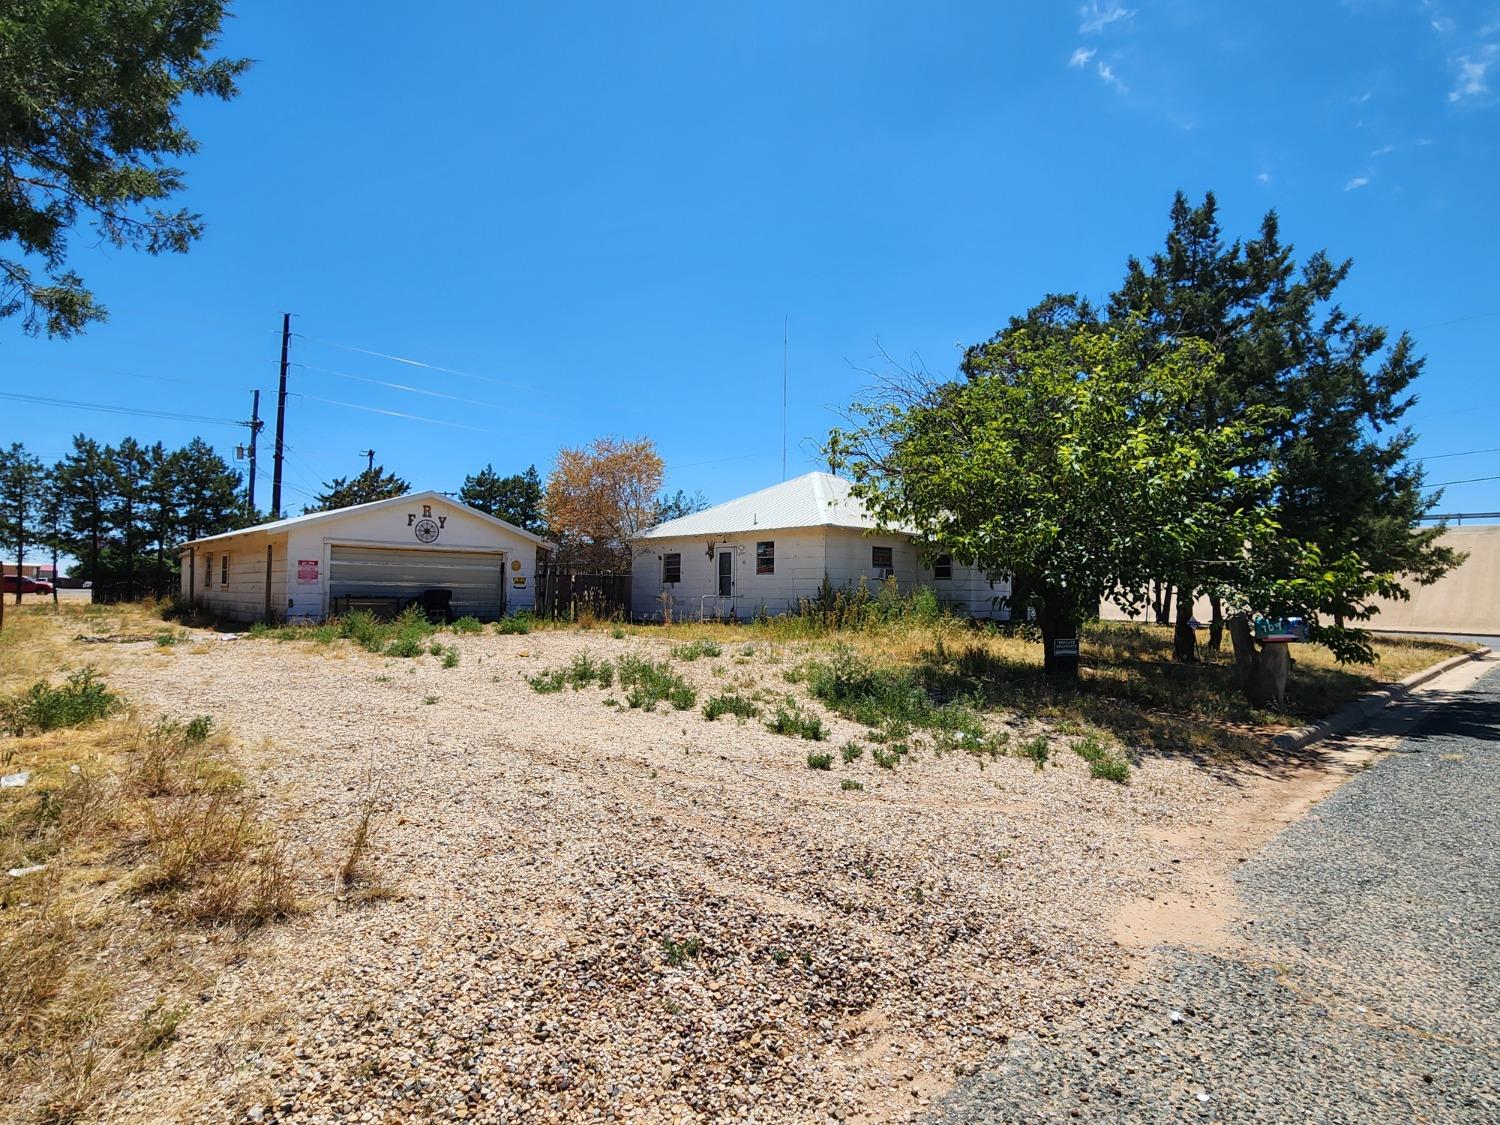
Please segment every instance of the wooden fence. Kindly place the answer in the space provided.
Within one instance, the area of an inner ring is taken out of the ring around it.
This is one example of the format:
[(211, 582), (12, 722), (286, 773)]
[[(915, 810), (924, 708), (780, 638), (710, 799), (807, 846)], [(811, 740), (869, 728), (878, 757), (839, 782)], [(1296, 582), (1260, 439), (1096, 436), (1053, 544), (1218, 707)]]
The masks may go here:
[(583, 573), (570, 571), (564, 568), (544, 565), (538, 567), (536, 576), (535, 611), (541, 617), (575, 619), (582, 613), (590, 613), (599, 618), (628, 618), (630, 607), (631, 577), (629, 573)]

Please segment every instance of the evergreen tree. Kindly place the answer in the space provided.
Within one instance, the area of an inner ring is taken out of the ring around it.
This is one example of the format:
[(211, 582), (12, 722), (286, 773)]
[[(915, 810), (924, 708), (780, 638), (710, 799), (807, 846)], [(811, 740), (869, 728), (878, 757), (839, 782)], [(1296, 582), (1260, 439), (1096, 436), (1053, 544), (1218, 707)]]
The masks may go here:
[(110, 484), (110, 492), (106, 518), (111, 537), (112, 559), (106, 559), (106, 569), (114, 569), (119, 583), (119, 596), (133, 600), (139, 589), (138, 562), (144, 546), (150, 541), (151, 489), (153, 466), (151, 452), (132, 437), (126, 437), (119, 446), (106, 450)]
[(382, 466), (376, 465), (353, 478), (337, 478), (324, 484), (325, 491), (317, 496), (312, 506), (304, 508), (305, 513), (325, 511), (397, 497), (412, 491), (410, 484), (392, 473), (386, 472)]
[(184, 173), (166, 162), (192, 153), (198, 147), (178, 116), (180, 101), (187, 95), (232, 99), (237, 76), (249, 65), (246, 59), (209, 59), (224, 18), (225, 0), (30, 0), (0, 5), (0, 201), (0, 243), (15, 242), (20, 254), (0, 259), (0, 318), (20, 314), (25, 331), (68, 337), (106, 315), (77, 273), (67, 267), (67, 235), (84, 220), (100, 242), (152, 253), (185, 252), (202, 231), (201, 217), (185, 209), (169, 211), (158, 206), (183, 188)]
[(97, 582), (101, 577), (101, 557), (109, 538), (107, 513), (112, 487), (108, 453), (93, 439), (78, 433), (73, 440), (73, 448), (54, 469), (65, 549), (83, 564), (75, 573), (88, 580)]
[(530, 466), (523, 473), (500, 477), (488, 463), (480, 473), (466, 476), (459, 494), (460, 502), (534, 533), (543, 533), (546, 525), (542, 512), (543, 486), (535, 465)]
[(24, 564), (27, 547), (35, 545), (43, 534), (39, 526), (43, 519), (43, 498), (49, 476), (39, 459), (27, 452), (22, 444), (14, 443), (7, 449), (0, 449), (0, 549), (14, 551), (18, 580), (15, 591), (15, 602), (20, 605), (22, 593), (19, 577)]
[(674, 494), (662, 493), (656, 500), (655, 523), (660, 523), (705, 510), (709, 506), (706, 498), (700, 490), (690, 494), (679, 488)]
[(180, 539), (185, 542), (256, 523), (255, 513), (246, 513), (243, 493), (244, 477), (200, 437), (171, 454), (169, 462)]

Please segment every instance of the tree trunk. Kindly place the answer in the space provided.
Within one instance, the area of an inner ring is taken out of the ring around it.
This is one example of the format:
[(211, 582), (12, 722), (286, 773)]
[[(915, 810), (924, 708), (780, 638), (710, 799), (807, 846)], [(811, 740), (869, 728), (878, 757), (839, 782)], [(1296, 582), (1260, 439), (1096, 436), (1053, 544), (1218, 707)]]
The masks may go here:
[(1256, 642), (1247, 613), (1237, 613), (1229, 618), (1227, 623), (1232, 643), (1241, 688), (1248, 701), (1256, 705), (1280, 708), (1284, 705), (1285, 690), (1290, 664), (1288, 646), (1284, 643), (1261, 645)]
[(1048, 680), (1068, 687), (1077, 683), (1079, 662), (1078, 622), (1073, 615), (1061, 609), (1053, 598), (1044, 598), (1039, 617), (1044, 647), (1044, 674)]
[(1210, 594), (1209, 599), (1211, 610), (1211, 618), (1207, 644), (1208, 651), (1217, 656), (1222, 651), (1222, 640), (1224, 629), (1224, 622), (1221, 597), (1217, 594)]
[(1192, 626), (1193, 610), (1193, 588), (1190, 583), (1178, 586), (1177, 597), (1177, 609), (1173, 640), (1174, 659), (1179, 662), (1189, 663), (1197, 661), (1195, 631)]

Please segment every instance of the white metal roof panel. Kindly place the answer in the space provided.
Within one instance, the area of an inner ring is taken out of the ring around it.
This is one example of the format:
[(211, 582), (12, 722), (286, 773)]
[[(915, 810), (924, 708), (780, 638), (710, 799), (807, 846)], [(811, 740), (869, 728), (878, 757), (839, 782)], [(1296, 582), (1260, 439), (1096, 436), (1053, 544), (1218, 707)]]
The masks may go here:
[(868, 514), (862, 502), (850, 495), (851, 482), (828, 473), (812, 472), (690, 515), (667, 521), (641, 533), (635, 539), (662, 539), (743, 533), (761, 530), (818, 527), (837, 527), (871, 531), (879, 526)]

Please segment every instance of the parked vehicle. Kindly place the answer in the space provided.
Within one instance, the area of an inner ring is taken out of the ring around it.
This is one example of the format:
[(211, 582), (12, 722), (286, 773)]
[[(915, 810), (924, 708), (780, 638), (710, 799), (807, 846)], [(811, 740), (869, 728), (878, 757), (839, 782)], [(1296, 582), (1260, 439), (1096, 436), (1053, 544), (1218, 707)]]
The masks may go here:
[[(34, 579), (28, 576), (19, 576), (19, 589), (22, 594), (31, 593), (50, 594), (54, 591), (52, 584), (43, 580)], [(13, 574), (5, 574), (3, 578), (3, 586), (0, 587), (4, 592), (13, 593), (17, 590), (18, 577)]]

